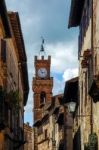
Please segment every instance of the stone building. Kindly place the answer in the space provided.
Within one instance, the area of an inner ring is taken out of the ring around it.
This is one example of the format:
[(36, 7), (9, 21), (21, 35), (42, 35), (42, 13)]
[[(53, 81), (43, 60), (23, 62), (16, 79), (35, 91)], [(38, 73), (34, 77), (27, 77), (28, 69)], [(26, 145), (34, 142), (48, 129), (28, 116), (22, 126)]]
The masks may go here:
[[(24, 42), (22, 34), (19, 16), (17, 12), (11, 12), (7, 13), (6, 6), (4, 0), (0, 1), (0, 124), (2, 123), (8, 127), (14, 135), (17, 140), (21, 141), (23, 140), (23, 136), (24, 110), (24, 106), (26, 105), (29, 89), (28, 81), (27, 64), (27, 60), (25, 50)], [(8, 149), (9, 148), (10, 144), (6, 144)], [(21, 143), (16, 146), (23, 144)]]
[(33, 128), (28, 124), (30, 123), (24, 123), (24, 139), (26, 142), (24, 146), (24, 150), (33, 150)]
[[(79, 109), (79, 105), (78, 88), (78, 77), (76, 77), (71, 79), (67, 81), (66, 80), (65, 86), (63, 99), (64, 107), (64, 146), (65, 148), (63, 149), (72, 150), (80, 150), (80, 133), (79, 128), (80, 128), (78, 120)], [(76, 109), (75, 107), (74, 112), (71, 112), (70, 107), (71, 103), (73, 103), (73, 101), (75, 105), (76, 103)]]
[(7, 72), (8, 70), (8, 78), (7, 83), (8, 81), (7, 90), (8, 94), (10, 89), (10, 91), (18, 91), (20, 100), (19, 103), (19, 105), (21, 109), (19, 111), (19, 119), (18, 123), (20, 127), (23, 127), (24, 117), (24, 107), (26, 104), (28, 96), (29, 89), (28, 80), (27, 63), (27, 59), (25, 49), (24, 42), (23, 38), (22, 33), (18, 12), (9, 12), (8, 15), (10, 23), (12, 34), (12, 38), (8, 41), (7, 41), (8, 46), (7, 57), (8, 57), (7, 62), (8, 67)]
[[(46, 108), (46, 114), (40, 119), (42, 120), (40, 120), (34, 124), (34, 128), (38, 129), (37, 130), (37, 149), (40, 150), (40, 149), (45, 150), (49, 149), (50, 150), (58, 150), (56, 149), (60, 150), (64, 148), (64, 142), (63, 144), (64, 138), (64, 131), (63, 124), (64, 120), (63, 115), (64, 117), (63, 113), (64, 115), (64, 109), (62, 105), (62, 100), (63, 94), (61, 94), (53, 96), (51, 101), (50, 106), (49, 104)], [(35, 150), (35, 145), (34, 148)]]
[[(79, 26), (78, 50), (79, 68), (79, 77), (80, 105), (80, 114), (79, 121), (80, 119), (81, 137), (81, 148), (82, 150), (87, 149), (93, 145), (94, 148), (95, 149), (99, 149), (96, 145), (99, 145), (99, 126), (98, 122), (99, 110), (99, 11), (98, 13), (99, 7), (99, 1), (97, 0), (91, 0), (93, 1), (88, 0), (80, 1), (72, 0), (71, 3), (71, 7), (69, 21), (69, 27), (74, 27)], [(92, 142), (91, 138), (94, 138), (94, 144)]]
[(55, 150), (59, 149), (58, 150), (64, 149), (64, 113), (63, 98), (63, 94), (60, 94), (58, 95), (53, 96), (52, 101), (53, 101), (52, 104), (52, 112), (50, 117), (52, 117), (53, 124), (52, 127), (53, 127), (52, 130), (53, 128), (52, 132), (53, 134), (52, 135), (53, 143), (52, 143)]
[(7, 10), (5, 4), (5, 2), (4, 1), (0, 1), (0, 95), (1, 95), (0, 97), (0, 121), (3, 120), (3, 113), (4, 109), (3, 111), (4, 105), (3, 106), (4, 101), (2, 97), (1, 99), (2, 96), (3, 98), (3, 91), (5, 90), (6, 86), (6, 61), (4, 56), (3, 58), (2, 46), (3, 48), (3, 42), (2, 44), (3, 39), (7, 39), (11, 38), (11, 34), (10, 27), (7, 14)]

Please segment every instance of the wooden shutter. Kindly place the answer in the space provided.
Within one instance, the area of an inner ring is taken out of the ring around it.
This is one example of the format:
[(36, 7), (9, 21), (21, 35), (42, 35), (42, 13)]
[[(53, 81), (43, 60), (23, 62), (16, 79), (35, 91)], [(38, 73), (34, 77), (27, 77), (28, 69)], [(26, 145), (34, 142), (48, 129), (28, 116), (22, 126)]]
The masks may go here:
[(4, 62), (2, 63), (6, 63), (6, 41), (2, 39), (1, 40), (1, 60)]

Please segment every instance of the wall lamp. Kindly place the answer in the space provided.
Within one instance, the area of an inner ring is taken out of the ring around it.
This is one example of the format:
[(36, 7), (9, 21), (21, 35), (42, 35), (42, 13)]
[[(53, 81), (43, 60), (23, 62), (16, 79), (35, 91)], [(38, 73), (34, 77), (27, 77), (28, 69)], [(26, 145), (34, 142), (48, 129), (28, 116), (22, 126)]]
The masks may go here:
[[(72, 102), (68, 102), (67, 105), (67, 106), (69, 113), (73, 114), (75, 112), (76, 108), (76, 102), (70, 101)], [(76, 117), (87, 117), (92, 115), (76, 115)]]

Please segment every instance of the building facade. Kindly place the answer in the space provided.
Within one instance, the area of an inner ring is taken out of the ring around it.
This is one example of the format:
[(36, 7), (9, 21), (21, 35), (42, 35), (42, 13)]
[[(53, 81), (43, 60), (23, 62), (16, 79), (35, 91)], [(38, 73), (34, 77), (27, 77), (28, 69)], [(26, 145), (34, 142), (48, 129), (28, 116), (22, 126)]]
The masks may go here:
[[(49, 104), (46, 108), (46, 112), (47, 112), (38, 123), (37, 121), (34, 125), (34, 127), (37, 131), (37, 135), (36, 133), (37, 139), (36, 137), (37, 141), (37, 147), (36, 147), (38, 150), (42, 149), (43, 150), (48, 150), (46, 149), (53, 150), (60, 150), (64, 148), (64, 142), (63, 144), (64, 138), (64, 130), (63, 125), (64, 117), (63, 119), (64, 109), (62, 105), (62, 100), (63, 94), (60, 94), (58, 95), (53, 96), (51, 101), (50, 106)], [(34, 148), (35, 150), (35, 145), (34, 144)], [(35, 136), (34, 137), (35, 139)]]
[[(93, 146), (93, 149), (99, 149), (97, 145), (98, 145), (99, 141), (99, 135), (98, 131), (99, 127), (98, 123), (99, 107), (99, 48), (98, 44), (99, 38), (99, 15), (98, 11), (99, 7), (99, 2), (98, 0), (94, 0), (90, 1), (89, 0), (81, 1), (77, 1), (73, 0), (75, 1), (71, 1), (71, 8), (69, 22), (69, 27), (74, 27), (79, 26), (79, 34), (78, 49), (79, 69), (79, 78), (80, 104), (79, 109), (80, 107), (80, 116), (79, 121), (80, 119), (81, 137), (81, 148), (82, 150), (90, 148)], [(95, 139), (93, 144), (91, 140), (93, 138)]]
[[(12, 146), (14, 143), (15, 147), (19, 146), (23, 150), (22, 143), (24, 131), (23, 129), (24, 117), (24, 106), (26, 105), (29, 89), (28, 80), (27, 65), (27, 61), (24, 44), (22, 33), (21, 29), (19, 16), (17, 12), (10, 12), (8, 13), (6, 9), (6, 5), (4, 1), (1, 1), (0, 4), (0, 124), (4, 125), (3, 126), (3, 130), (5, 127), (9, 129), (9, 133), (13, 133), (15, 140), (16, 138), (19, 142), (20, 143), (15, 143), (13, 138), (12, 141)], [(11, 145), (11, 141), (7, 142), (8, 138), (5, 142), (6, 147), (5, 149), (9, 148)]]
[[(6, 58), (4, 57), (2, 49), (3, 49), (3, 45), (6, 43), (2, 43), (3, 39), (7, 39), (11, 38), (11, 34), (10, 27), (7, 14), (7, 10), (5, 4), (5, 2), (3, 1), (1, 2), (0, 3), (0, 92), (1, 94), (0, 98), (1, 96), (3, 97), (3, 93), (6, 87), (7, 73), (6, 74), (7, 70), (6, 63)], [(4, 105), (4, 98), (1, 98), (0, 99), (0, 121), (3, 120), (3, 113), (4, 109), (3, 111)]]
[(24, 150), (33, 150), (33, 128), (28, 124), (30, 123), (26, 123), (25, 125), (24, 123), (24, 139), (26, 142), (24, 146)]

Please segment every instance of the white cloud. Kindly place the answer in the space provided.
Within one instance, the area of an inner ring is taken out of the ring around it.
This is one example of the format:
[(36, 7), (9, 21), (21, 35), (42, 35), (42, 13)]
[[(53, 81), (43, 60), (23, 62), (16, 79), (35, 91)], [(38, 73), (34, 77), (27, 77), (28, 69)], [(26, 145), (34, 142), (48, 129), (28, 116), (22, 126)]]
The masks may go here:
[(65, 71), (63, 75), (64, 82), (65, 81), (66, 81), (74, 77), (78, 76), (78, 68), (70, 69), (70, 68), (66, 70)]
[(46, 46), (47, 51), (50, 55), (51, 53), (52, 59), (52, 64), (51, 62), (52, 67), (52, 71), (53, 70), (56, 72), (61, 73), (65, 71), (65, 70), (69, 68), (73, 68), (77, 67), (77, 62), (78, 64), (77, 57), (77, 40), (74, 40), (76, 41), (65, 43), (67, 42), (59, 42), (54, 44), (50, 44)]

